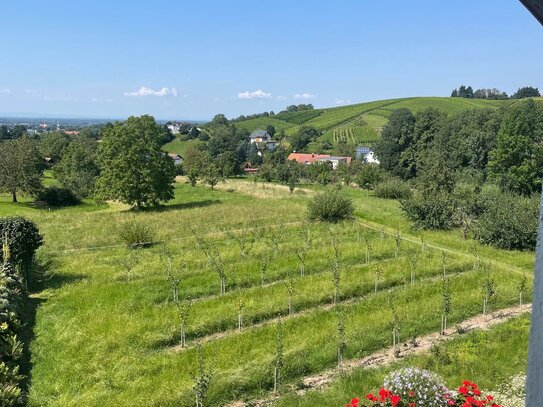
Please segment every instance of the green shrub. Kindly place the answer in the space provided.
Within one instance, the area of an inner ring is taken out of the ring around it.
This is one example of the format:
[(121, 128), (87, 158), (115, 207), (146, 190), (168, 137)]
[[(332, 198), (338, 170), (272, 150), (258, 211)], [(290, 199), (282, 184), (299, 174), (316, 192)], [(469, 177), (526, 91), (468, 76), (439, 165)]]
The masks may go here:
[(526, 197), (515, 195), (511, 193), (493, 192), (485, 195), (482, 199), (483, 212), (476, 221), (473, 230), (475, 238), (483, 243), (492, 245), (504, 249), (533, 250), (536, 244), (537, 230), (539, 218), (539, 196)]
[(52, 207), (56, 207), (71, 206), (79, 204), (80, 200), (70, 189), (53, 186), (42, 189), (43, 190), (37, 195), (36, 202), (41, 205)]
[(413, 222), (417, 228), (426, 229), (441, 229), (446, 230), (455, 227), (457, 223), (456, 209), (457, 209), (456, 201), (452, 195), (442, 192), (429, 195), (415, 194), (412, 198), (401, 200), (401, 205), (407, 218)]
[(154, 227), (141, 220), (134, 217), (121, 225), (119, 235), (122, 241), (130, 248), (139, 248), (151, 246), (156, 241), (156, 235)]
[(412, 196), (412, 192), (408, 184), (396, 179), (390, 179), (392, 180), (385, 181), (377, 185), (374, 190), (375, 196), (386, 199), (407, 199)]
[(360, 166), (360, 168), (354, 178), (355, 183), (361, 188), (370, 190), (374, 189), (377, 185), (383, 181), (383, 174), (378, 165), (365, 163)]
[[(7, 238), (11, 260), (16, 266), (20, 266), (25, 273), (25, 277), (27, 277), (26, 273), (30, 271), (32, 259), (36, 251), (43, 243), (43, 238), (40, 234), (38, 228), (35, 223), (23, 217), (10, 217), (0, 218), (0, 247), (1, 247), (3, 239)], [(3, 252), (0, 250), (0, 261), (4, 261)]]
[(308, 203), (308, 219), (312, 221), (318, 221), (337, 222), (341, 220), (352, 219), (353, 217), (354, 207), (351, 199), (338, 189), (335, 188), (318, 194)]

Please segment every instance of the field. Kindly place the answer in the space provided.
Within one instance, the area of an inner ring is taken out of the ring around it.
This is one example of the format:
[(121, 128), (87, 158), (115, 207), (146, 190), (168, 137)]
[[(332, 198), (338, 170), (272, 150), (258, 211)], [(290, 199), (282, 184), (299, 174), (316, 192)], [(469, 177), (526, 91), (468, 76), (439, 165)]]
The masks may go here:
[[(342, 139), (357, 143), (371, 143), (378, 140), (382, 127), (388, 122), (388, 118), (393, 109), (408, 108), (415, 113), (429, 107), (434, 107), (451, 114), (470, 109), (496, 108), (515, 102), (506, 100), (502, 101), (440, 97), (414, 97), (412, 98), (394, 99), (370, 102), (332, 108), (318, 109), (308, 111), (280, 113), (272, 117), (265, 117), (236, 122), (236, 126), (252, 131), (258, 128), (265, 129), (268, 124), (274, 125), (277, 131), (284, 130), (287, 135), (294, 135), (301, 126), (312, 126), (323, 132), (323, 136), (318, 141), (324, 141), (337, 142)], [(348, 135), (351, 131), (355, 135)]]
[(163, 150), (169, 153), (173, 153), (181, 155), (183, 157), (188, 149), (192, 147), (195, 148), (204, 143), (197, 139), (195, 140), (181, 141), (177, 138), (172, 141), (168, 143), (163, 146)]
[[(391, 329), (398, 328), (402, 341), (440, 330), (443, 274), (450, 279), (453, 306), (448, 320), (451, 327), (482, 312), (482, 283), (491, 271), (497, 294), (489, 304), (491, 312), (518, 304), (518, 285), (524, 275), (530, 283), (524, 298), (529, 302), (534, 253), (506, 252), (463, 240), (460, 229), (447, 232), (421, 232), (412, 230), (395, 201), (381, 200), (362, 190), (346, 189), (355, 202), (357, 221), (332, 225), (305, 223), (305, 204), (319, 186), (304, 187), (292, 195), (282, 186), (236, 180), (220, 186), (214, 191), (202, 186), (192, 187), (179, 180), (175, 199), (161, 210), (134, 212), (121, 205), (97, 206), (90, 201), (81, 206), (53, 211), (38, 210), (27, 202), (12, 204), (5, 195), (0, 195), (0, 215), (20, 214), (36, 220), (47, 241), (38, 254), (41, 261), (49, 260), (51, 276), (33, 297), (36, 313), (31, 353), (30, 406), (192, 406), (194, 379), (202, 353), (213, 371), (208, 396), (211, 406), (226, 405), (235, 401), (268, 397), (273, 387), (277, 326), (281, 323), (284, 359), (277, 406), (344, 405), (345, 400), (374, 385), (387, 369), (359, 370), (337, 378), (328, 389), (297, 395), (303, 379), (332, 368), (337, 364), (338, 325), (340, 318), (345, 328), (344, 360), (354, 360), (392, 346)], [(495, 329), (502, 341), (477, 340), (485, 361), (493, 366), (507, 366), (507, 373), (521, 367), (527, 355), (519, 350), (511, 355), (505, 352), (518, 337), (526, 340), (527, 322), (521, 318)], [(135, 218), (157, 228), (156, 244), (146, 249), (127, 250), (120, 241), (119, 230), (125, 222)], [(465, 363), (456, 372), (445, 363), (439, 369), (451, 380), (464, 373), (488, 386), (493, 379), (485, 369), (473, 370)], [(186, 347), (181, 347), (180, 316), (171, 283), (178, 280), (180, 304), (191, 304), (184, 323)], [(479, 334), (474, 332), (444, 346), (461, 359), (471, 354), (461, 344), (474, 342)], [(401, 364), (427, 365), (430, 361), (425, 355), (397, 361)]]

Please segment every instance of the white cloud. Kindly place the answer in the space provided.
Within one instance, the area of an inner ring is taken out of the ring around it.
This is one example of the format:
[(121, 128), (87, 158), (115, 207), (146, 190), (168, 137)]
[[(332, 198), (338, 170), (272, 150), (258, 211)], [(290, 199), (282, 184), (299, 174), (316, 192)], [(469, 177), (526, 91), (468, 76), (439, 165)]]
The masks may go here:
[(91, 101), (94, 102), (104, 102), (109, 103), (114, 102), (114, 99), (108, 98), (103, 99), (99, 98), (91, 98)]
[(34, 96), (41, 97), (42, 95), (41, 93), (35, 90), (31, 90), (27, 89), (26, 91), (25, 89), (25, 93), (29, 95)]
[(157, 96), (161, 97), (170, 95), (175, 97), (179, 96), (177, 91), (176, 88), (172, 88), (164, 87), (159, 90), (154, 90), (148, 87), (142, 86), (138, 91), (132, 92), (124, 92), (124, 96), (136, 97), (143, 96)]
[(269, 98), (272, 96), (271, 93), (268, 93), (261, 90), (257, 90), (253, 92), (251, 92), (247, 91), (238, 93), (238, 98), (241, 99), (265, 98)]
[(12, 90), (7, 88), (6, 89), (2, 89), (1, 88), (0, 93), (5, 94), (9, 94), (9, 95), (13, 94)]
[(299, 99), (312, 99), (316, 97), (314, 94), (307, 93), (303, 93), (301, 94), (296, 94), (295, 93), (294, 98)]
[(43, 100), (50, 101), (71, 101), (75, 100), (71, 97), (67, 96), (43, 96)]
[(338, 105), (344, 105), (349, 104), (352, 102), (349, 100), (336, 98), (335, 100), (335, 104)]
[(277, 96), (277, 98), (275, 98), (279, 101), (282, 101), (287, 99), (287, 97), (283, 96), (279, 95), (281, 96)]

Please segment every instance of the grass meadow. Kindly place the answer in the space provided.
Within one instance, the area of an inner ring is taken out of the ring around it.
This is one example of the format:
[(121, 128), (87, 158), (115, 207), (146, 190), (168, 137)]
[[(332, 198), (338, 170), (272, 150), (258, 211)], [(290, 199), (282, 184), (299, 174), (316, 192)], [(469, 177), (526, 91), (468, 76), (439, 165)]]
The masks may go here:
[[(490, 311), (517, 305), (519, 283), (525, 275), (529, 282), (524, 298), (529, 302), (534, 253), (506, 252), (463, 240), (461, 231), (429, 232), (414, 231), (402, 215), (398, 202), (378, 199), (369, 192), (345, 188), (355, 205), (356, 221), (331, 225), (305, 222), (306, 201), (321, 187), (307, 186), (292, 194), (281, 186), (233, 179), (213, 190), (203, 186), (192, 187), (180, 179), (175, 188), (175, 199), (160, 209), (135, 212), (120, 204), (97, 205), (90, 200), (74, 207), (50, 211), (36, 208), (28, 200), (12, 205), (6, 195), (0, 195), (0, 216), (19, 214), (35, 220), (45, 237), (45, 245), (39, 250), (38, 259), (49, 264), (49, 276), (31, 297), (37, 308), (31, 350), (30, 406), (192, 406), (194, 380), (202, 353), (213, 371), (207, 399), (212, 407), (267, 396), (273, 388), (278, 323), (282, 325), (284, 361), (278, 406), (335, 406), (374, 387), (389, 368), (355, 371), (336, 380), (330, 388), (298, 397), (292, 390), (300, 387), (303, 378), (337, 366), (338, 322), (343, 320), (346, 334), (345, 359), (356, 359), (392, 345), (391, 328), (398, 327), (401, 341), (440, 330), (443, 275), (450, 280), (452, 303), (449, 326), (482, 313), (482, 284), (491, 272), (497, 291), (489, 303)], [(504, 373), (521, 368), (526, 358), (524, 348), (506, 352), (518, 338), (526, 343), (527, 319), (523, 317), (493, 329), (499, 341), (491, 341), (488, 333), (471, 333), (443, 346), (450, 363), (436, 363), (434, 358), (425, 355), (398, 360), (397, 365), (411, 364), (431, 367), (453, 382), (463, 375), (488, 387), (496, 377), (481, 364), (502, 369)], [(134, 219), (152, 225), (156, 231), (156, 243), (145, 249), (127, 250), (118, 234), (123, 224)], [(179, 301), (188, 307), (184, 317), (185, 347), (181, 347), (181, 317), (171, 282), (178, 287)], [(227, 290), (221, 295), (220, 270)]]

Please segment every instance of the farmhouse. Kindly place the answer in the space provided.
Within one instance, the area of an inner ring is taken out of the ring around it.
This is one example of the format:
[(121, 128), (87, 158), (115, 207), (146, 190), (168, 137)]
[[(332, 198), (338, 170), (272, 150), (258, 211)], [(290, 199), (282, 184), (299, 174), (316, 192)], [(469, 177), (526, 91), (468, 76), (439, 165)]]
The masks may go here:
[(292, 153), (288, 156), (288, 160), (293, 160), (299, 163), (307, 165), (312, 164), (318, 162), (327, 162), (331, 163), (333, 169), (336, 169), (342, 162), (346, 165), (350, 165), (351, 161), (351, 157), (342, 157), (319, 154)]
[(181, 165), (183, 161), (183, 158), (178, 154), (172, 153), (168, 153), (168, 156), (174, 161), (175, 165)]
[(268, 150), (275, 150), (276, 146), (276, 142), (273, 141), (271, 136), (266, 130), (256, 129), (251, 133), (250, 138), (250, 142), (251, 144), (255, 143), (261, 150), (264, 146)]

